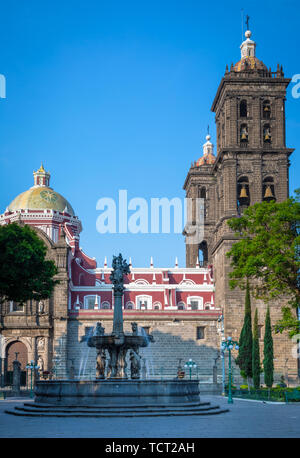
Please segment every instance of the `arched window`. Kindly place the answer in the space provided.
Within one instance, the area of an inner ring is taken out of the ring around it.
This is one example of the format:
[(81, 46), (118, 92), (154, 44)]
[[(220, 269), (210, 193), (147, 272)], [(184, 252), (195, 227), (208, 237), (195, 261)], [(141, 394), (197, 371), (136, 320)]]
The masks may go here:
[(134, 303), (132, 301), (128, 301), (125, 306), (125, 309), (129, 310), (133, 310), (134, 308)]
[(109, 302), (108, 301), (104, 301), (101, 306), (101, 309), (110, 309), (111, 307)]
[(153, 306), (154, 310), (160, 310), (162, 307), (161, 303), (157, 301), (155, 302), (154, 302)]
[(180, 310), (185, 310), (185, 303), (183, 302), (179, 302), (177, 307), (179, 311)]
[(248, 177), (242, 177), (238, 179), (237, 188), (237, 197), (238, 213), (240, 214), (242, 213), (244, 208), (246, 208), (250, 205), (250, 201), (249, 182)]
[(274, 200), (276, 201), (275, 194), (274, 179), (271, 177), (265, 177), (263, 181), (263, 200), (268, 202)]
[(270, 119), (271, 115), (271, 107), (270, 102), (269, 100), (265, 100), (263, 103), (263, 119)]
[(247, 106), (247, 102), (246, 100), (242, 100), (240, 103), (240, 117), (243, 118), (247, 118), (248, 114)]
[(271, 139), (272, 139), (271, 135), (271, 131), (270, 124), (265, 124), (263, 128), (263, 139), (264, 143), (271, 143)]
[(248, 128), (247, 124), (241, 124), (240, 131), (240, 142), (244, 144), (248, 143)]

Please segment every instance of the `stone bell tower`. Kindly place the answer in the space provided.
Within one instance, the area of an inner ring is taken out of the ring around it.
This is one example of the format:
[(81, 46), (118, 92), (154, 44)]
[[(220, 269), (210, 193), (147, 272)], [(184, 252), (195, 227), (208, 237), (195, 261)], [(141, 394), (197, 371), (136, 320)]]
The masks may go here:
[(272, 72), (256, 56), (256, 43), (251, 40), (251, 31), (245, 33), (246, 39), (241, 46), (241, 60), (230, 68), (226, 68), (225, 74), (221, 81), (211, 109), (215, 114), (217, 137), (217, 156), (213, 169), (215, 179), (215, 226), (212, 244), (210, 248), (214, 268), (216, 284), (216, 304), (223, 306), (239, 301), (240, 291), (230, 292), (228, 284), (229, 261), (225, 256), (235, 239), (227, 224), (228, 219), (241, 214), (244, 208), (257, 202), (270, 199), (282, 201), (288, 198), (289, 190), (288, 171), (289, 163), (288, 159), (293, 150), (286, 147), (285, 124), (285, 112), (286, 88), (291, 80), (284, 77), (283, 69), (278, 64), (276, 72)]
[[(278, 202), (288, 199), (289, 189), (289, 156), (294, 150), (286, 147), (285, 122), (285, 110), (286, 90), (290, 80), (284, 77), (282, 66), (278, 65), (276, 71), (267, 68), (265, 64), (256, 57), (256, 44), (251, 38), (251, 33), (248, 29), (245, 34), (246, 39), (241, 45), (241, 59), (225, 71), (212, 105), (212, 110), (215, 114), (217, 145), (217, 155), (207, 162), (202, 158), (190, 168), (184, 187), (187, 197), (193, 197), (205, 186), (206, 211), (204, 221), (204, 239), (198, 246), (190, 245), (186, 233), (186, 258), (187, 266), (195, 266), (195, 260), (201, 251), (213, 268), (215, 284), (215, 305), (223, 308), (225, 333), (238, 340), (243, 322), (244, 308), (244, 292), (238, 289), (230, 291), (228, 279), (230, 268), (230, 260), (225, 256), (237, 239), (226, 222), (231, 218), (240, 215), (246, 207), (257, 202), (274, 199)], [(281, 303), (271, 304), (271, 319), (274, 324), (281, 316)], [(263, 325), (266, 308), (264, 303), (252, 300), (253, 307), (259, 307), (259, 324)], [(275, 336), (281, 342), (276, 349), (288, 346), (287, 336)], [(284, 355), (276, 357), (278, 370), (282, 370)], [(293, 371), (297, 370), (292, 362)]]

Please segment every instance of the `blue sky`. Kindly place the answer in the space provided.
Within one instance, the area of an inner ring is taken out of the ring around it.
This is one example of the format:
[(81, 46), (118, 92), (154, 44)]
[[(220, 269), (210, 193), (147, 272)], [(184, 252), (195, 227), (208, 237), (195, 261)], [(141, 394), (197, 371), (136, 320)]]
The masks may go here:
[[(300, 74), (299, 51), (299, 2), (293, 1), (202, 2), (189, 0), (113, 1), (23, 1), (2, 2), (0, 36), (0, 73), (6, 76), (8, 98), (0, 100), (0, 212), (4, 210), (16, 195), (33, 185), (32, 171), (37, 169), (42, 161), (51, 174), (51, 186), (69, 200), (83, 224), (80, 246), (102, 266), (105, 254), (110, 264), (113, 255), (122, 252), (125, 257), (132, 256), (133, 266), (148, 266), (152, 255), (156, 266), (173, 266), (176, 255), (181, 266), (185, 265), (184, 237), (179, 234), (111, 234), (101, 235), (96, 230), (96, 203), (100, 197), (117, 198), (119, 189), (128, 190), (128, 198), (143, 197), (149, 201), (150, 197), (184, 198), (183, 184), (191, 163), (201, 155), (208, 123), (215, 144), (214, 114), (209, 110), (226, 66), (240, 59), (241, 27), (241, 7), (250, 17), (250, 27), (257, 45), (257, 57), (275, 70), (278, 62), (283, 65), (286, 77)], [(300, 186), (299, 174), (300, 166), (299, 154), (300, 100), (291, 97), (292, 84), (288, 90), (286, 107), (287, 127), (287, 146), (296, 149), (291, 158), (290, 191)]]

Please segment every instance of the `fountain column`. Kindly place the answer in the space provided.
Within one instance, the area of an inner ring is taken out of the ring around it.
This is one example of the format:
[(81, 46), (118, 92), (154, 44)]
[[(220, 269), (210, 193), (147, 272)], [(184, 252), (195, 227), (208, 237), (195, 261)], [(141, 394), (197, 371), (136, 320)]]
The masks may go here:
[(121, 337), (124, 333), (123, 324), (123, 317), (122, 302), (123, 290), (122, 292), (115, 289), (115, 286), (114, 289), (114, 304), (113, 325), (113, 329), (112, 333), (113, 335)]

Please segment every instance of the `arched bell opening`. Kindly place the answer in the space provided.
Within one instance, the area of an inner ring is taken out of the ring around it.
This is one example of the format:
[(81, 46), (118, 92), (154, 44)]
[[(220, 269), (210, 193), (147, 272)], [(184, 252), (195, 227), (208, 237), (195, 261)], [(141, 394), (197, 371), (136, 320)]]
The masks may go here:
[(270, 144), (272, 140), (271, 129), (270, 124), (264, 124), (263, 129), (263, 142), (266, 144)]
[(247, 177), (242, 177), (238, 180), (237, 189), (237, 194), (238, 198), (237, 203), (238, 209), (238, 213), (241, 214), (245, 208), (247, 208), (250, 204), (250, 196), (249, 185), (249, 181)]
[(203, 211), (204, 219), (206, 216), (207, 208), (207, 204), (206, 200), (207, 198), (207, 194), (206, 187), (202, 186), (199, 186), (198, 191), (198, 198), (204, 199), (203, 200)]
[(262, 115), (263, 119), (270, 119), (271, 117), (271, 105), (269, 100), (265, 100), (263, 103), (262, 110)]
[(273, 200), (274, 201), (276, 201), (275, 192), (274, 180), (273, 177), (266, 177), (263, 181), (263, 188), (262, 186), (263, 192), (263, 197), (262, 195), (263, 201), (269, 202)]
[(247, 144), (249, 140), (248, 127), (246, 123), (242, 123), (240, 127), (240, 140), (241, 144)]
[(202, 267), (207, 265), (208, 259), (208, 248), (207, 243), (206, 241), (202, 241), (199, 245), (198, 252), (199, 265)]
[(242, 118), (246, 118), (248, 117), (248, 113), (247, 102), (246, 100), (242, 100), (240, 103), (240, 117)]

